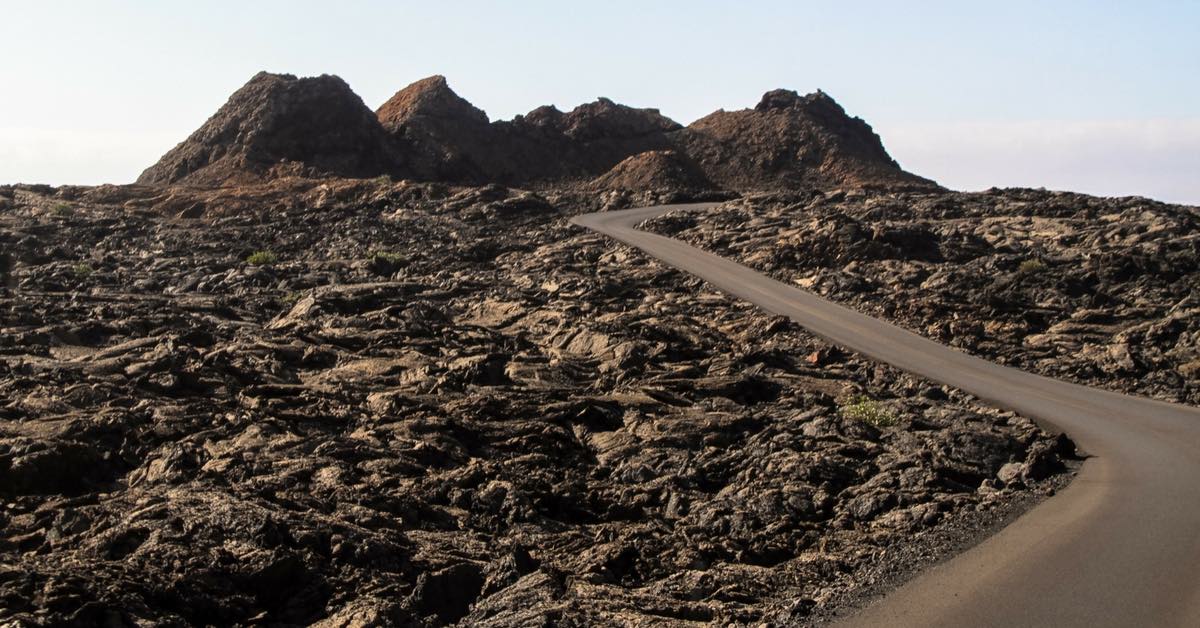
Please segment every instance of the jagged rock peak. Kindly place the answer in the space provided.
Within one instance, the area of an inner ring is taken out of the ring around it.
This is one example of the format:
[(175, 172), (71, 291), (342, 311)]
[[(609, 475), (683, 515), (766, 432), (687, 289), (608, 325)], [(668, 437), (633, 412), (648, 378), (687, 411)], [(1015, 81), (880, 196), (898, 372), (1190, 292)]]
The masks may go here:
[(682, 151), (695, 160), (714, 183), (726, 188), (740, 190), (763, 189), (857, 187), (898, 187), (932, 189), (935, 183), (903, 171), (887, 153), (878, 135), (861, 119), (849, 116), (833, 98), (820, 91), (803, 96), (792, 90), (777, 89), (767, 92), (753, 109), (716, 112), (694, 122), (675, 137)]
[(435, 75), (417, 81), (400, 90), (377, 110), (377, 116), (385, 128), (392, 129), (398, 125), (402, 125), (416, 116), (463, 120), (485, 124), (489, 122), (485, 112), (479, 109), (453, 91), (443, 75)]
[(785, 109), (797, 106), (809, 106), (818, 105), (827, 107), (831, 106), (841, 110), (841, 108), (832, 97), (820, 90), (801, 97), (796, 91), (783, 89), (776, 89), (767, 92), (763, 95), (760, 101), (754, 108), (758, 111), (766, 111), (778, 109)]
[(651, 150), (629, 157), (620, 162), (609, 171), (592, 182), (592, 187), (596, 189), (640, 191), (665, 190), (685, 190), (689, 191), (710, 190), (715, 188), (697, 164), (685, 155), (673, 150)]
[(637, 108), (616, 103), (609, 99), (602, 97), (593, 102), (581, 104), (557, 120), (560, 131), (575, 140), (588, 141), (603, 138), (612, 138), (616, 137), (633, 138), (666, 133), (683, 128), (680, 124), (661, 114), (657, 108)]
[(204, 184), (217, 184), (262, 178), (285, 163), (289, 172), (317, 175), (367, 176), (396, 171), (399, 165), (375, 116), (341, 78), (331, 75), (299, 78), (289, 74), (275, 74), (263, 71), (258, 73), (231, 95), (227, 102), (202, 126), (141, 175), (138, 183), (161, 184), (181, 182)]

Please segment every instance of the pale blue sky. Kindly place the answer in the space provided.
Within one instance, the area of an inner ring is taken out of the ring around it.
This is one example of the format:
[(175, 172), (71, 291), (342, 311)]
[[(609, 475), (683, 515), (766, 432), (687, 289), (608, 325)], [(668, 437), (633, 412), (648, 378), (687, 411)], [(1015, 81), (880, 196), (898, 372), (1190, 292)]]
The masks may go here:
[(751, 107), (763, 92), (779, 86), (806, 92), (821, 88), (874, 126), (892, 155), (906, 168), (961, 190), (995, 185), (1025, 185), (1200, 203), (1200, 2), (860, 2), (845, 8), (834, 2), (469, 2), (159, 1), (22, 2), (0, 0), (0, 68), (5, 88), (0, 99), (0, 182), (96, 183), (129, 181), (201, 123), (253, 74), (261, 69), (303, 75), (340, 74), (373, 109), (410, 81), (435, 73), (447, 75), (453, 88), (497, 120), (549, 103), (565, 109), (603, 95), (634, 106), (654, 106), (684, 124), (715, 109)]

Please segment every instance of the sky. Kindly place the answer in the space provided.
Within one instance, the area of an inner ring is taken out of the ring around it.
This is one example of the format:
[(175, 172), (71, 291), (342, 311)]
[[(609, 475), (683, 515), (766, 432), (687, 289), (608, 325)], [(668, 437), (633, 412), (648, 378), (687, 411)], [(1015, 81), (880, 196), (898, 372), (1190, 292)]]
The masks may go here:
[(206, 120), (234, 91), (260, 70), (301, 75), (338, 74), (374, 109), (405, 84), (432, 74), (445, 74), (454, 90), (496, 119), (507, 119), (546, 103), (567, 109), (602, 95), (632, 106), (655, 107), (684, 124), (717, 109), (751, 108), (767, 90), (782, 87), (805, 93), (821, 89), (871, 124), (902, 167), (959, 190), (1022, 185), (1200, 204), (1200, 0), (1121, 2), (1093, 1), (921, 2), (740, 1), (472, 2), (262, 1), (0, 1), (0, 182), (127, 183)]

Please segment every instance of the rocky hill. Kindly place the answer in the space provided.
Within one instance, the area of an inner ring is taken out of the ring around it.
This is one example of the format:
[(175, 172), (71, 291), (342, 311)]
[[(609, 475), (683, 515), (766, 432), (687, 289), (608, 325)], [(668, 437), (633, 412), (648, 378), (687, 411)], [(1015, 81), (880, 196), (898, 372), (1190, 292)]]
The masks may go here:
[(696, 160), (713, 181), (729, 190), (855, 187), (933, 187), (932, 182), (904, 171), (886, 152), (878, 135), (862, 119), (850, 117), (829, 95), (819, 91), (805, 96), (786, 90), (774, 90), (764, 95), (755, 108), (731, 112), (719, 111), (694, 122), (674, 137), (681, 150)]
[(411, 84), (398, 92), (377, 110), (378, 119), (396, 144), (410, 157), (420, 179), (483, 182), (491, 178), (489, 170), (494, 159), (491, 154), (495, 134), (486, 114), (452, 91), (443, 76), (433, 76)]
[(376, 117), (342, 79), (328, 75), (306, 78), (260, 72), (241, 88), (202, 126), (183, 142), (170, 151), (139, 177), (138, 183), (215, 185), (245, 182), (287, 174), (365, 177), (387, 173), (400, 174), (406, 171)]
[(630, 108), (602, 98), (564, 113), (551, 106), (540, 107), (512, 121), (489, 122), (487, 115), (451, 90), (444, 76), (436, 76), (415, 82), (397, 93), (376, 112), (402, 153), (411, 156), (421, 178), (456, 183), (482, 183), (495, 182), (518, 185), (538, 182), (587, 179), (602, 173), (626, 157), (647, 150), (669, 146), (666, 133), (681, 127), (655, 110)]
[(664, 190), (712, 190), (714, 186), (696, 163), (686, 156), (671, 150), (663, 151), (648, 151), (625, 159), (592, 183), (594, 189), (607, 190), (647, 191)]
[(280, 175), (331, 175), (357, 177), (387, 174), (402, 178), (463, 184), (570, 185), (589, 182), (628, 158), (652, 151), (673, 151), (696, 166), (703, 179), (729, 190), (853, 187), (934, 187), (932, 182), (903, 171), (885, 151), (878, 136), (861, 119), (849, 117), (833, 99), (820, 92), (806, 96), (781, 89), (768, 93), (754, 109), (731, 112), (719, 111), (684, 127), (653, 109), (633, 108), (602, 98), (565, 112), (546, 105), (509, 121), (490, 121), (485, 113), (455, 93), (441, 75), (420, 80), (399, 91), (372, 115), (342, 80), (329, 76), (307, 79), (261, 73), (235, 94), (204, 126), (143, 174), (138, 183), (156, 184), (183, 183), (213, 185), (274, 178)]

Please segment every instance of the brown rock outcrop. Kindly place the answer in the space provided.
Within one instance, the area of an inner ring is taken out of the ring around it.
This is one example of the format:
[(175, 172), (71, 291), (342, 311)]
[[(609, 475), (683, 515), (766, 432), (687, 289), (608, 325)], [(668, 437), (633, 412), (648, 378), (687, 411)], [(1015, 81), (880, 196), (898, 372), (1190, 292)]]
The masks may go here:
[(438, 180), (484, 182), (491, 179), (488, 167), (493, 160), (494, 133), (485, 112), (475, 107), (452, 91), (443, 76), (437, 75), (416, 82), (399, 91), (375, 112), (381, 124), (400, 148), (410, 157), (418, 176), (425, 179)]
[(200, 128), (140, 175), (138, 184), (167, 184), (178, 183), (204, 185), (243, 183), (289, 174), (365, 177), (389, 173), (403, 173), (404, 169), (376, 117), (342, 79), (328, 75), (304, 78), (260, 72), (241, 88)]
[(662, 190), (677, 190), (690, 191), (715, 189), (713, 185), (696, 163), (686, 156), (671, 150), (663, 151), (648, 151), (625, 159), (592, 183), (592, 188), (604, 190), (627, 190), (636, 192)]
[(411, 157), (421, 178), (460, 183), (494, 182), (517, 185), (548, 181), (588, 179), (604, 172), (624, 158), (651, 149), (668, 147), (666, 133), (680, 128), (679, 124), (661, 115), (657, 110), (631, 108), (602, 98), (564, 113), (551, 106), (540, 107), (511, 121), (489, 122), (486, 114), (455, 93), (441, 75), (414, 82), (398, 92), (376, 112), (400, 150)]
[(697, 161), (712, 180), (723, 187), (740, 190), (767, 189), (853, 187), (903, 187), (934, 188), (933, 182), (906, 172), (888, 155), (880, 139), (865, 121), (849, 116), (831, 97), (820, 91), (804, 96), (788, 90), (775, 90), (765, 94), (755, 108), (736, 111), (718, 111), (694, 122), (674, 137), (681, 150)]

